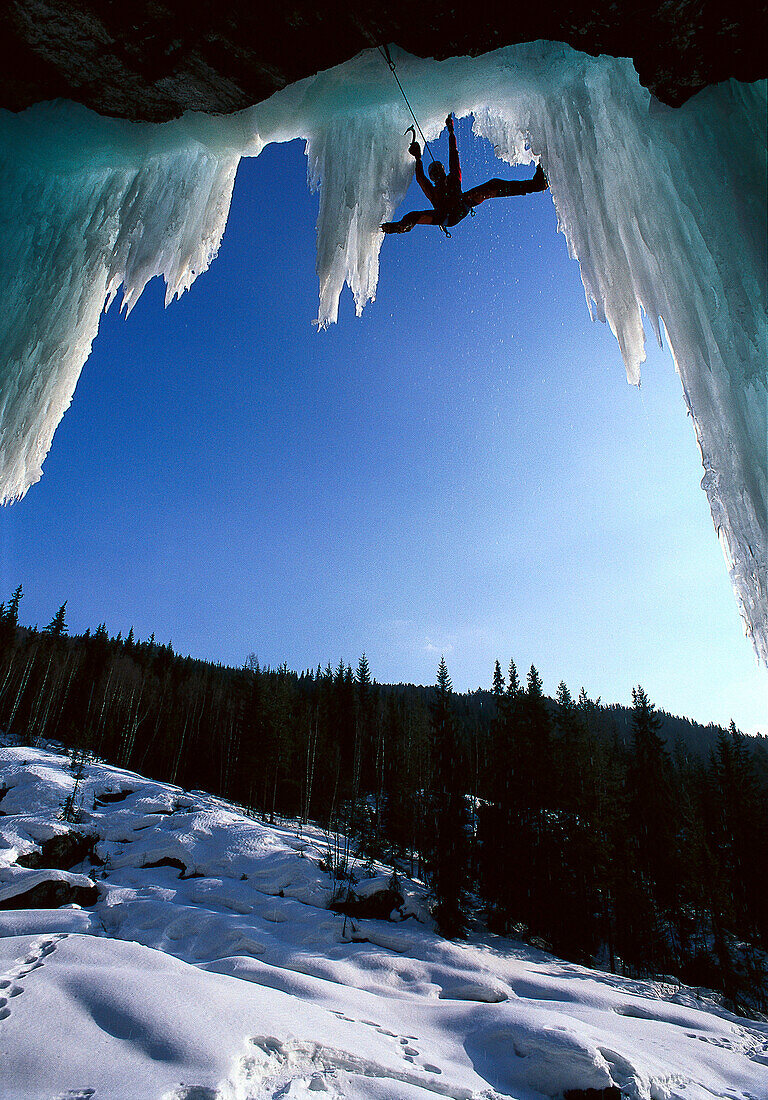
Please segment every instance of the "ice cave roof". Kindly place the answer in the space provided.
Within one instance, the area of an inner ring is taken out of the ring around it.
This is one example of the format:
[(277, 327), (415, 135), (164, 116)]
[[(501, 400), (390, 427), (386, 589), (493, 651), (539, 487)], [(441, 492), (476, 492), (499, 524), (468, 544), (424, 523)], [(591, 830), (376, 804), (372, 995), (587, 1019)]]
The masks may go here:
[(485, 6), (480, 9), (468, 0), (362, 0), (355, 4), (336, 1), (293, 0), (281, 4), (236, 0), (215, 4), (207, 0), (141, 0), (125, 5), (102, 0), (16, 0), (0, 9), (1, 106), (18, 112), (36, 102), (62, 97), (85, 104), (101, 113), (145, 121), (165, 121), (189, 109), (227, 113), (258, 103), (288, 84), (345, 61), (369, 46), (392, 41), (417, 56), (438, 58), (483, 53), (501, 46), (540, 39), (563, 41), (587, 53), (632, 57), (642, 82), (662, 101), (676, 106), (707, 85), (732, 77), (746, 82), (768, 76), (765, 5), (749, 0), (640, 0), (630, 5), (607, 0), (554, 0), (549, 4)]

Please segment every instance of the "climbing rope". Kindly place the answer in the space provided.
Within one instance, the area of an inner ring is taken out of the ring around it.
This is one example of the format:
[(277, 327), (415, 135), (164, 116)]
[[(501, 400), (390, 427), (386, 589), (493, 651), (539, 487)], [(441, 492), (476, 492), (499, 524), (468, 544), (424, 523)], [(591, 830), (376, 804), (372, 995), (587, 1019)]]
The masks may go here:
[[(378, 45), (377, 48), (383, 59), (392, 73), (395, 80), (422, 139), (424, 146), (434, 164), (436, 159), (433, 154), (398, 76), (395, 63), (392, 59), (387, 45)], [(438, 223), (440, 229), (447, 239), (451, 239), (451, 234), (443, 223)], [(413, 127), (409, 127), (405, 132), (406, 135), (410, 129), (414, 134), (413, 139), (415, 143), (415, 132)], [(475, 212), (473, 207), (471, 210), (473, 216)]]
[(393, 75), (396, 81), (405, 102), (417, 128), (426, 149), (432, 161), (436, 159), (433, 155), (430, 147), (425, 137), (420, 125), (397, 74), (395, 62), (393, 61), (389, 52), (388, 46), (379, 45), (377, 48)]

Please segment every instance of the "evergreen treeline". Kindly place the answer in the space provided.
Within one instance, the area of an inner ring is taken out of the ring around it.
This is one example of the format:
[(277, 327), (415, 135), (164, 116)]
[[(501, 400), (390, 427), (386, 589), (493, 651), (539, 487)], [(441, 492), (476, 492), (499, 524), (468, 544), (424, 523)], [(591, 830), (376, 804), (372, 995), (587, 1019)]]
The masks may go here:
[(456, 696), (443, 660), (433, 689), (375, 683), (364, 655), (354, 670), (343, 662), (303, 673), (261, 667), (254, 656), (239, 670), (178, 656), (170, 644), (109, 636), (104, 624), (80, 637), (68, 637), (65, 603), (42, 632), (19, 626), (20, 587), (0, 610), (0, 728), (33, 740), (52, 739), (163, 781), (217, 793), (266, 817), (291, 816), (349, 835), (363, 856), (389, 855), (432, 884), (438, 925), (447, 936), (463, 935), (470, 910), (484, 909), (490, 929), (527, 938), (565, 957), (633, 975), (674, 974), (687, 983), (721, 989), (732, 1002), (768, 1011), (763, 952), (768, 946), (768, 837), (765, 809), (768, 792), (768, 757), (764, 738), (745, 738), (736, 728), (703, 730), (704, 752), (694, 752), (691, 731), (672, 745), (663, 735), (670, 718), (659, 714), (641, 687), (634, 688), (632, 709), (606, 708), (560, 683), (555, 701), (544, 696), (538, 671), (532, 666), (523, 685), (512, 661), (505, 675), (496, 661), (491, 690)]

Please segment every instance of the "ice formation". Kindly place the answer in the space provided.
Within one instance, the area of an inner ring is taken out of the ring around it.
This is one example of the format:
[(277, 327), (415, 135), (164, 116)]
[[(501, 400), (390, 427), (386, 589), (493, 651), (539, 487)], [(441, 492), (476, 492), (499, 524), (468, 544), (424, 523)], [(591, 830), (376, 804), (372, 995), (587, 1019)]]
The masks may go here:
[[(746, 627), (759, 656), (768, 663), (768, 586), (766, 326), (766, 86), (729, 83), (709, 88), (677, 110), (659, 105), (639, 83), (630, 60), (588, 57), (560, 44), (537, 42), (506, 48), (480, 58), (429, 62), (395, 51), (399, 72), (417, 106), (427, 139), (438, 135), (447, 111), (474, 116), (475, 131), (493, 141), (499, 156), (514, 165), (540, 159), (548, 174), (561, 229), (580, 268), (591, 316), (608, 322), (618, 341), (630, 382), (637, 382), (644, 357), (643, 312), (659, 337), (665, 328), (701, 448), (705, 488)], [(22, 496), (35, 481), (97, 331), (100, 312), (121, 286), (128, 309), (154, 274), (165, 276), (168, 301), (185, 290), (213, 259), (224, 229), (239, 157), (258, 154), (267, 142), (306, 139), (310, 186), (320, 189), (318, 229), (319, 326), (335, 322), (340, 293), (349, 284), (359, 313), (375, 293), (382, 236), (377, 229), (403, 199), (413, 169), (401, 137), (410, 117), (381, 55), (371, 50), (345, 65), (296, 84), (237, 116), (215, 117), (192, 114), (162, 127), (107, 120), (67, 103), (40, 105), (18, 116), (0, 112), (3, 243), (2, 256), (0, 493), (5, 501)]]

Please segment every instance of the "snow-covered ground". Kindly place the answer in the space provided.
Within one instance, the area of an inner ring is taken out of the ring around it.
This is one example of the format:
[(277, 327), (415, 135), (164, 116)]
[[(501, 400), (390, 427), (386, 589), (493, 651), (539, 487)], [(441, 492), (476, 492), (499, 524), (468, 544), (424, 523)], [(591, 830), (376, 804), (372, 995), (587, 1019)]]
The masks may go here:
[[(560, 1098), (569, 1089), (620, 1087), (621, 1096), (641, 1100), (766, 1100), (768, 1096), (768, 1024), (740, 1019), (674, 985), (633, 981), (566, 963), (512, 941), (480, 934), (461, 944), (445, 942), (431, 928), (423, 886), (401, 881), (402, 905), (386, 920), (348, 919), (327, 909), (334, 885), (321, 864), (327, 856), (328, 839), (317, 828), (260, 824), (217, 798), (151, 781), (105, 764), (86, 765), (79, 823), (67, 824), (60, 809), (75, 785), (67, 758), (39, 748), (0, 747), (0, 874), (0, 1097), (4, 1100), (293, 1100), (316, 1097), (415, 1100), (438, 1096), (475, 1100)], [(72, 868), (49, 868), (73, 859), (50, 840), (73, 830), (97, 838), (93, 851)], [(27, 908), (29, 890), (50, 904), (67, 896), (89, 900), (95, 882), (99, 895), (93, 907)], [(354, 887), (359, 897), (387, 889), (390, 871), (377, 866)]]

